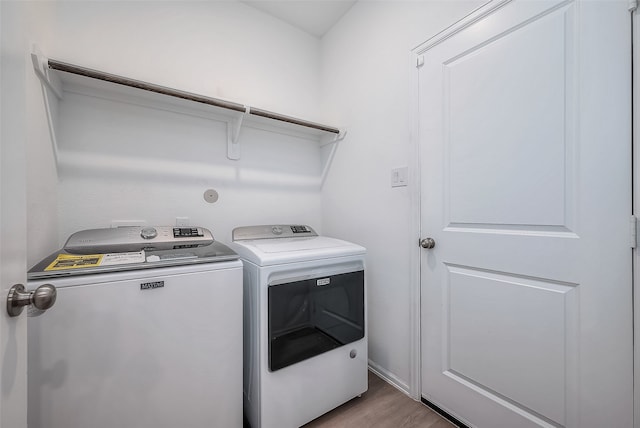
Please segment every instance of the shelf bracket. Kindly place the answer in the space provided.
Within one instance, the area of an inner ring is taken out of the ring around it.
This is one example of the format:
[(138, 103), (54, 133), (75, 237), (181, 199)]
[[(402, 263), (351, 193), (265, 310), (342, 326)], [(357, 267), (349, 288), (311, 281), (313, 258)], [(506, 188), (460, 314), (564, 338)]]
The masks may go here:
[(56, 127), (54, 121), (50, 97), (47, 90), (48, 87), (54, 93), (58, 100), (62, 100), (62, 84), (58, 77), (53, 73), (49, 73), (48, 59), (40, 52), (38, 45), (33, 44), (31, 56), (35, 72), (43, 86), (43, 97), (47, 119), (48, 126), (52, 145), (52, 152), (55, 162), (56, 168), (59, 163), (59, 158)]
[(331, 165), (333, 161), (338, 144), (341, 141), (345, 138), (347, 132), (346, 129), (340, 129), (339, 133), (334, 135), (331, 139), (323, 139), (320, 145), (321, 149), (323, 149), (327, 146), (331, 145), (329, 152), (326, 156), (326, 158), (322, 172), (320, 184), (321, 189), (323, 187), (325, 182)]
[(53, 73), (49, 73), (48, 60), (40, 51), (37, 45), (34, 45), (31, 55), (33, 66), (36, 74), (43, 84), (49, 88), (59, 99), (62, 99), (62, 86), (60, 80)]
[(250, 111), (250, 107), (245, 105), (245, 111), (240, 113), (233, 119), (227, 122), (227, 155), (228, 159), (233, 160), (240, 160), (240, 147), (239, 140), (240, 132), (244, 118)]
[(328, 145), (337, 143), (345, 138), (347, 132), (346, 129), (340, 129), (338, 134), (331, 135), (329, 138), (323, 138), (320, 144), (321, 148)]

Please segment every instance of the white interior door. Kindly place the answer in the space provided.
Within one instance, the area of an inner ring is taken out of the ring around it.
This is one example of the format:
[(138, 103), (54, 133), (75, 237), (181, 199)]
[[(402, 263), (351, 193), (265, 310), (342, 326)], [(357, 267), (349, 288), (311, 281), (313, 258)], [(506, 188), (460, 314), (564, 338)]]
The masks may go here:
[(19, 428), (27, 426), (26, 415), (27, 402), (26, 379), (27, 370), (26, 357), (26, 311), (18, 318), (9, 318), (6, 309), (6, 297), (11, 286), (16, 283), (26, 283), (26, 224), (25, 149), (25, 66), (26, 54), (23, 41), (21, 37), (23, 22), (17, 12), (18, 8), (6, 7), (5, 2), (0, 2), (0, 205), (0, 428)]
[(630, 19), (626, 1), (493, 1), (464, 20), (415, 50), (425, 62), (419, 69), (419, 117), (422, 187), (421, 204), (423, 237), (432, 237), (437, 245), (421, 254), (422, 366), (422, 396), (474, 427), (631, 427), (633, 422), (632, 279), (630, 227), (631, 201), (631, 92)]

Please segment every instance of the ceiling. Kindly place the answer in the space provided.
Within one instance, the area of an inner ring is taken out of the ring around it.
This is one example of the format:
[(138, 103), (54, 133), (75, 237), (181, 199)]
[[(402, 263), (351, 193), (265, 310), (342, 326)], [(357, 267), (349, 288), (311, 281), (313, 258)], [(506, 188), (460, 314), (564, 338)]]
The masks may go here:
[(241, 0), (241, 2), (250, 6), (299, 28), (312, 35), (320, 38), (355, 4), (357, 0), (255, 0), (251, 1), (247, 0)]

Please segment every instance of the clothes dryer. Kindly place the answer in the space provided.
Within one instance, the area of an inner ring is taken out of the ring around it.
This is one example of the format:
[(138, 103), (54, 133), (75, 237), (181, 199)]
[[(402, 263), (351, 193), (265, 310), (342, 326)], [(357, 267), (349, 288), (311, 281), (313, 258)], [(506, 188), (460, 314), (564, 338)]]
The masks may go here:
[(46, 282), (58, 288), (56, 304), (42, 316), (28, 318), (28, 426), (43, 428), (114, 428), (167, 428), (242, 427), (242, 264), (235, 253), (226, 246), (214, 240), (210, 232), (203, 228), (141, 227), (84, 230), (71, 236), (63, 249), (52, 254), (29, 271), (27, 289), (34, 289)]
[(296, 428), (316, 418), (366, 391), (368, 362), (367, 349), (365, 267), (365, 248), (345, 241), (317, 235), (311, 227), (298, 225), (270, 225), (234, 228), (232, 247), (244, 261), (244, 405), (247, 418), (253, 428)]

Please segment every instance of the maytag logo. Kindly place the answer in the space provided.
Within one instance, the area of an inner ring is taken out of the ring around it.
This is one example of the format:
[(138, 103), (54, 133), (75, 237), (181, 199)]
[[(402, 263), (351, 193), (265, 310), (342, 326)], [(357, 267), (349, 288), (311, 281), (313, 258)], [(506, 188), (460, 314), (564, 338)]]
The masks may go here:
[(155, 282), (141, 283), (140, 286), (141, 290), (155, 289), (164, 287), (164, 281), (157, 281)]
[(317, 286), (325, 286), (329, 284), (330, 284), (330, 278), (325, 278), (321, 279), (318, 279), (317, 282)]

